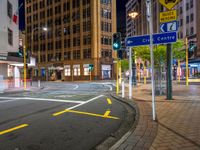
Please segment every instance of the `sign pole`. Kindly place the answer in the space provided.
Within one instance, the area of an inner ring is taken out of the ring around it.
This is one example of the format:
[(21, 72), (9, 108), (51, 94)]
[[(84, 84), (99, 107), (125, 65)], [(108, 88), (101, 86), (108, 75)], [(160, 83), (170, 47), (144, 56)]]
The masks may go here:
[(167, 44), (167, 70), (166, 74), (167, 80), (166, 85), (167, 83), (167, 100), (172, 100), (172, 46), (171, 44)]
[(133, 98), (132, 97), (132, 47), (130, 47), (129, 50), (129, 99)]
[(147, 0), (146, 3), (147, 1), (147, 15), (149, 23), (150, 39), (150, 48), (151, 60), (151, 64), (152, 74), (151, 78), (152, 88), (152, 113), (153, 119), (155, 122), (156, 118), (156, 114), (155, 99), (155, 88), (154, 73), (154, 61), (153, 46), (153, 22), (152, 13), (152, 9), (151, 0)]

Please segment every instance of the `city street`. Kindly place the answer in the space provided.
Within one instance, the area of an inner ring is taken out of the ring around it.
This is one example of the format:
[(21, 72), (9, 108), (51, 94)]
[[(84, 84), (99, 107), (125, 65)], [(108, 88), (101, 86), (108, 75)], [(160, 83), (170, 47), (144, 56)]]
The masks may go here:
[[(128, 112), (126, 106), (118, 101), (110, 97), (109, 94), (113, 89), (112, 84), (106, 83), (74, 83), (48, 82), (40, 84), (45, 88), (32, 92), (29, 91), (25, 92), (17, 92), (5, 93), (0, 95), (0, 150), (59, 150), (74, 149), (72, 150), (81, 149), (93, 149), (107, 138), (112, 135), (120, 128), (121, 124), (126, 122), (126, 117)], [(133, 118), (129, 121), (133, 123), (134, 115)]]

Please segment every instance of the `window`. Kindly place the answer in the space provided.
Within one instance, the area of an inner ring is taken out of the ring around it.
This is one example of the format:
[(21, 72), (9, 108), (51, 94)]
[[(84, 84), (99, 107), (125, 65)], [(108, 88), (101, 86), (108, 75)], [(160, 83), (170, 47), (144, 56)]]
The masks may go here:
[(12, 5), (8, 0), (7, 3), (7, 14), (10, 19), (12, 19), (13, 10)]
[(79, 33), (80, 31), (80, 24), (75, 24), (77, 25), (73, 25), (73, 33)]
[(194, 33), (194, 28), (192, 26), (190, 29), (190, 35), (193, 35)]
[(73, 59), (75, 60), (80, 59), (80, 50), (77, 50), (73, 51)]
[(71, 40), (69, 39), (65, 39), (64, 42), (64, 48), (70, 48), (70, 44)]
[(61, 13), (61, 6), (59, 5), (60, 6), (56, 6), (55, 9), (55, 14), (57, 14)]
[(91, 36), (90, 35), (86, 35), (84, 36), (83, 37), (83, 45), (87, 45), (91, 44)]
[(68, 52), (64, 52), (64, 60), (71, 60), (71, 51), (66, 51)]
[(71, 72), (70, 65), (66, 65), (65, 67), (64, 65), (65, 71), (65, 73), (64, 71), (65, 76), (71, 76)]
[(189, 23), (189, 16), (186, 16), (186, 23)]
[(76, 67), (74, 69), (74, 76), (80, 76), (80, 68)]
[(80, 37), (76, 37), (74, 38), (73, 39), (73, 46), (80, 46)]
[(91, 57), (91, 49), (84, 49), (83, 51), (83, 55), (84, 59), (90, 59)]
[(69, 11), (70, 9), (70, 3), (68, 2), (66, 3), (64, 3), (63, 7), (63, 11)]
[(193, 0), (190, 0), (190, 8), (193, 8)]
[(186, 3), (186, 10), (189, 10), (189, 3)]
[(191, 23), (194, 19), (194, 15), (193, 12), (190, 16), (190, 21)]
[(78, 8), (80, 5), (80, 0), (73, 0), (73, 4), (72, 7), (74, 8)]
[(13, 31), (12, 30), (8, 28), (8, 44), (12, 46), (13, 44)]
[(90, 0), (83, 0), (83, 5), (85, 5), (90, 4)]
[(84, 76), (86, 76), (90, 75), (89, 67), (84, 67)]
[(87, 18), (91, 16), (90, 12), (90, 8), (85, 8), (87, 9), (83, 9), (83, 18)]
[(83, 22), (83, 32), (86, 32), (91, 30), (91, 22), (89, 21), (87, 22)]

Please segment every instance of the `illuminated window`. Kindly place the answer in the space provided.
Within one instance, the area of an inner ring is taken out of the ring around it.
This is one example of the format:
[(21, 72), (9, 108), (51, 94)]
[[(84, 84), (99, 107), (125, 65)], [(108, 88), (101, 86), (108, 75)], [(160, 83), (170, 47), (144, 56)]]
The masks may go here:
[(73, 72), (74, 76), (80, 76), (80, 67), (75, 67), (74, 69), (73, 67), (74, 73)]
[(87, 68), (84, 68), (84, 76), (88, 76), (90, 74), (88, 66)]
[(70, 68), (65, 68), (65, 73), (64, 71), (65, 75), (66, 76), (71, 76), (71, 72)]

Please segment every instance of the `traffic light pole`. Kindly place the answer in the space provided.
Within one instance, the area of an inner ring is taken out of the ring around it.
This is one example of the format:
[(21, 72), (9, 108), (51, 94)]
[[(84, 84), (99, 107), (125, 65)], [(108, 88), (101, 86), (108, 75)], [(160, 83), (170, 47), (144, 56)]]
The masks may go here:
[(25, 91), (27, 87), (26, 78), (26, 46), (24, 46), (24, 51), (23, 49), (24, 53), (24, 89)]

